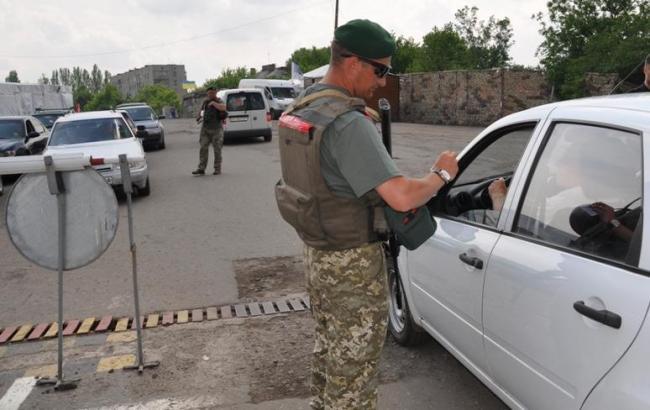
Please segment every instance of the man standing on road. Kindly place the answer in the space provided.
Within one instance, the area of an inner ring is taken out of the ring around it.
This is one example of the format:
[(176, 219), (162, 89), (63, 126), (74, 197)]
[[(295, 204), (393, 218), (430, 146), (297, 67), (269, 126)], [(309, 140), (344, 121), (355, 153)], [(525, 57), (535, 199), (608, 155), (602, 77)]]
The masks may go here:
[(650, 92), (650, 54), (648, 54), (645, 59), (643, 70), (644, 74), (644, 82), (639, 86), (629, 91), (629, 93), (646, 92)]
[[(209, 146), (212, 144), (214, 152), (214, 175), (221, 175), (222, 155), (222, 150), (224, 134), (222, 125), (222, 121), (220, 112), (226, 111), (226, 106), (216, 95), (216, 88), (210, 86), (207, 90), (207, 98), (202, 104), (201, 109), (203, 112), (203, 120), (200, 132), (200, 158), (198, 168), (191, 173), (194, 175), (204, 175), (208, 160)], [(200, 113), (197, 118), (197, 122), (201, 120)]]
[(388, 293), (384, 252), (374, 221), (382, 215), (384, 203), (398, 211), (406, 211), (424, 204), (457, 174), (458, 168), (454, 152), (445, 151), (438, 157), (430, 174), (418, 179), (402, 176), (381, 142), (381, 137), (371, 119), (372, 111), (366, 108), (364, 100), (370, 98), (376, 89), (385, 85), (396, 43), (389, 33), (376, 23), (366, 20), (353, 20), (335, 30), (329, 69), (323, 80), (304, 91), (281, 118), (279, 125), (281, 163), (283, 179), (276, 185), (276, 197), (281, 214), (294, 227), (305, 244), (304, 251), (308, 289), (316, 326), (311, 391), (314, 396), (310, 406), (315, 409), (376, 409), (378, 364), (386, 333), (388, 310)]

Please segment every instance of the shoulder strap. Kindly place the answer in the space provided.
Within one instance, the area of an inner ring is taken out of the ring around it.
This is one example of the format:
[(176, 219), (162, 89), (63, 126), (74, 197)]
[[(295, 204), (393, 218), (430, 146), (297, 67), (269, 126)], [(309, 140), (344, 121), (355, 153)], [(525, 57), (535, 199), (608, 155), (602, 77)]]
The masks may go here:
[(335, 89), (326, 89), (311, 94), (303, 98), (296, 103), (291, 106), (286, 112), (288, 114), (296, 110), (304, 107), (308, 105), (317, 99), (330, 97), (333, 98), (338, 98), (346, 100), (354, 100), (355, 98), (349, 96), (343, 92)]

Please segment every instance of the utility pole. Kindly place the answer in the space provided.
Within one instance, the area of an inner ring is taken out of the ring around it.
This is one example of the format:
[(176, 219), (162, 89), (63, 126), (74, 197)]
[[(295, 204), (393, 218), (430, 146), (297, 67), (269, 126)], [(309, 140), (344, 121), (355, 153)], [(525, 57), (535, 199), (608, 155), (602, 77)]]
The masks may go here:
[(338, 26), (338, 16), (339, 4), (339, 0), (336, 0), (335, 5), (335, 31)]

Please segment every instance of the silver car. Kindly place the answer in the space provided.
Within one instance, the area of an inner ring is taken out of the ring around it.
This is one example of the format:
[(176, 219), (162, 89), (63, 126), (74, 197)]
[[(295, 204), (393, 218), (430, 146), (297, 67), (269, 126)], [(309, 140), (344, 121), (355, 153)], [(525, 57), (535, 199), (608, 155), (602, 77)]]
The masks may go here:
[[(93, 112), (70, 114), (59, 119), (54, 126), (44, 155), (56, 155), (60, 153), (75, 153), (79, 152), (89, 155), (96, 160), (104, 158), (116, 158), (121, 154), (126, 154), (128, 158), (134, 158), (129, 161), (132, 183), (139, 195), (146, 196), (150, 194), (149, 173), (142, 144), (135, 136), (120, 113), (115, 111), (98, 111)], [(102, 164), (93, 166), (105, 179), (112, 186), (118, 188), (123, 184), (118, 164)]]

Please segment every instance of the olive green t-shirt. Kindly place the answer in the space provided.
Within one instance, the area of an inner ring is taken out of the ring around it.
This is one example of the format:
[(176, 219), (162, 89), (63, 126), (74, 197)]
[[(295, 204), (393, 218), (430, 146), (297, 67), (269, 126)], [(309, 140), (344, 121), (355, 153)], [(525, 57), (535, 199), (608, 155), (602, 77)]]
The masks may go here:
[[(321, 145), (321, 172), (328, 187), (333, 193), (343, 197), (353, 198), (362, 196), (387, 180), (402, 175), (382, 143), (381, 136), (373, 122), (362, 113), (354, 111), (342, 115), (335, 120), (324, 132)], [(305, 91), (305, 95), (330, 88), (346, 92), (340, 88), (316, 83)]]

